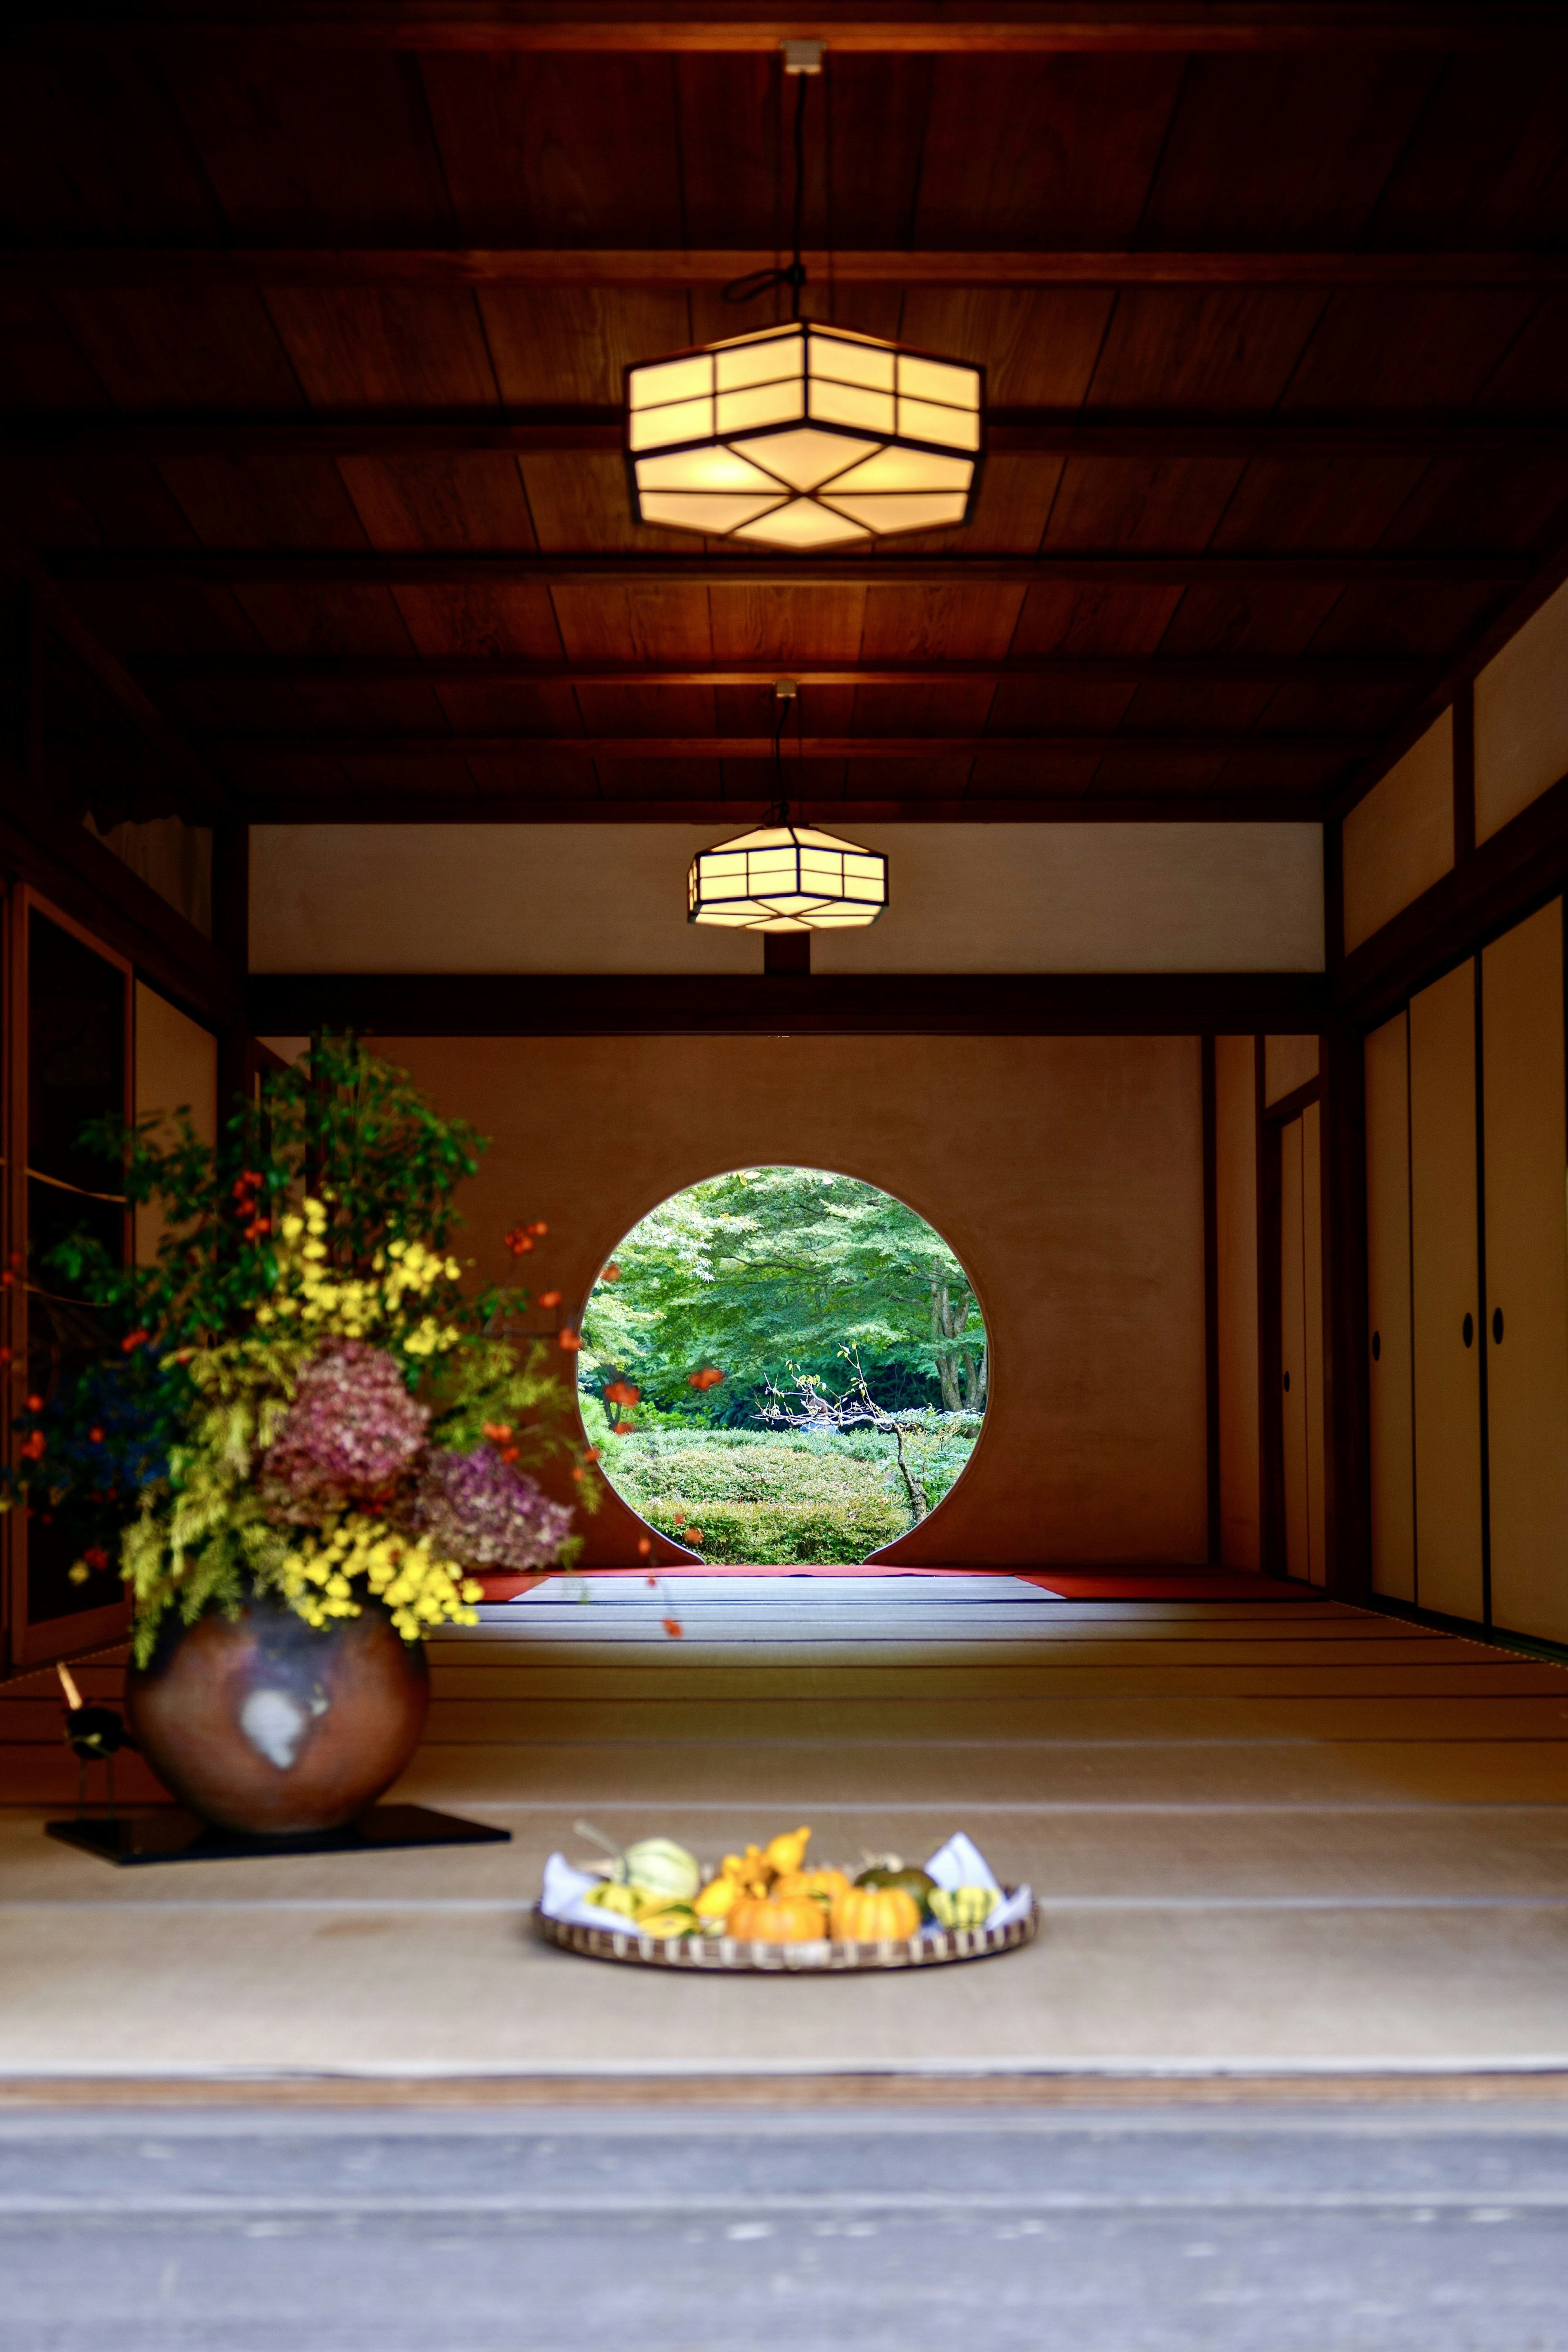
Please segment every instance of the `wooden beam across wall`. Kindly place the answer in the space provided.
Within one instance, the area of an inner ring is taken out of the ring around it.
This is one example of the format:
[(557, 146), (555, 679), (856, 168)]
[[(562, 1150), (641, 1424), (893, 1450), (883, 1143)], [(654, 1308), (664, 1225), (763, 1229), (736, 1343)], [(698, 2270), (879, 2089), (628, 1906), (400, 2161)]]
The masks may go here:
[(773, 52), (784, 38), (818, 39), (839, 54), (1086, 54), (1312, 52), (1397, 50), (1482, 52), (1516, 47), (1561, 47), (1563, 16), (1552, 0), (1120, 0), (1120, 5), (1086, 6), (1081, 0), (902, 0), (902, 5), (781, 9), (771, 0), (693, 0), (668, 8), (631, 0), (264, 0), (258, 6), (223, 0), (142, 0), (111, 9), (89, 0), (23, 12), (22, 34), (46, 43), (89, 35), (104, 47), (286, 43), (334, 49), (496, 53)]
[[(722, 287), (776, 268), (774, 250), (650, 248), (275, 247), (82, 245), (60, 247), (10, 247), (0, 254), (0, 284), (10, 288), (137, 289), (245, 285), (282, 288), (370, 286), (631, 289)], [(1552, 248), (1504, 250), (914, 250), (895, 248), (805, 253), (807, 280), (816, 286), (981, 290), (1142, 287), (1461, 289), (1506, 288), (1552, 289), (1568, 285), (1568, 252)]]
[(1007, 556), (780, 555), (696, 554), (601, 554), (473, 551), (460, 554), (296, 549), (286, 552), (155, 548), (142, 550), (60, 549), (47, 551), (48, 570), (59, 581), (134, 585), (153, 583), (258, 586), (309, 583), (320, 590), (350, 586), (463, 587), (471, 585), (775, 587), (999, 585), (1022, 588), (1052, 583), (1121, 586), (1197, 584), (1247, 589), (1285, 583), (1324, 587), (1402, 584), (1523, 586), (1536, 569), (1531, 557), (1516, 553), (1270, 552), (1265, 554), (1058, 552)]
[(913, 974), (770, 976), (757, 975), (253, 974), (247, 992), (252, 1029), (258, 1035), (301, 1035), (321, 1029), (395, 1035), (753, 1034), (1233, 1034), (1255, 1024), (1275, 1033), (1315, 1031), (1326, 1015), (1327, 988), (1321, 975), (1282, 973), (1160, 974)]
[[(538, 405), (489, 408), (334, 410), (331, 415), (186, 412), (131, 415), (14, 412), (6, 420), (7, 438), (16, 446), (89, 457), (378, 456), (494, 453), (521, 455), (621, 452), (626, 415), (619, 406)], [(1275, 460), (1314, 458), (1343, 453), (1521, 459), (1568, 455), (1568, 417), (1556, 414), (1489, 417), (1390, 408), (1260, 415), (1244, 411), (1122, 412), (1089, 417), (1080, 410), (994, 405), (986, 411), (987, 447), (992, 454), (1063, 456), (1094, 458), (1265, 457)]]

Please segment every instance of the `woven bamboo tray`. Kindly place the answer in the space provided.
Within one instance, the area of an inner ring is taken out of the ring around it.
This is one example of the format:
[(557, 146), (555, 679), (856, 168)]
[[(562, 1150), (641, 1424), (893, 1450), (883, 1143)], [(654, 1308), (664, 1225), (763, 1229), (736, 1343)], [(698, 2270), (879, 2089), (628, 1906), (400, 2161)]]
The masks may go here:
[(596, 1928), (563, 1922), (548, 1916), (536, 1906), (532, 1915), (536, 1933), (545, 1941), (582, 1958), (697, 1973), (836, 1973), (927, 1968), (994, 1957), (1031, 1942), (1040, 1928), (1037, 1906), (1032, 1904), (1026, 1916), (996, 1931), (982, 1927), (863, 1944), (821, 1939), (792, 1944), (742, 1942), (728, 1937), (694, 1936), (662, 1939), (639, 1934), (634, 1927)]

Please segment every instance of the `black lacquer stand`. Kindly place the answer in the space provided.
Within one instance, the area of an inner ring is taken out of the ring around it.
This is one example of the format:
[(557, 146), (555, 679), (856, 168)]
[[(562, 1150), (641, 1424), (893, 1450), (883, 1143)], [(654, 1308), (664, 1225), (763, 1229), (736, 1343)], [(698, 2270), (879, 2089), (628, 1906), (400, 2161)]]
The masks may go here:
[(156, 1812), (51, 1822), (44, 1825), (47, 1836), (121, 1866), (294, 1854), (364, 1853), (403, 1848), (510, 1843), (510, 1832), (406, 1803), (374, 1806), (357, 1821), (337, 1830), (289, 1837), (257, 1837), (216, 1828), (181, 1808), (164, 1808)]

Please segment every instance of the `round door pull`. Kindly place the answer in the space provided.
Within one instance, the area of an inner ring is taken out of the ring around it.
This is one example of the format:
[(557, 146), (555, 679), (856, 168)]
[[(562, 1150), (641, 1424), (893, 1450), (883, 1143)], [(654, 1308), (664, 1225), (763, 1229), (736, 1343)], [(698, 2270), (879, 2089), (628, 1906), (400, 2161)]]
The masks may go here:
[(1290, 1387), (1290, 1376), (1289, 1370), (1285, 1370), (1283, 1377), (1283, 1387), (1285, 1391), (1289, 1391)]
[(1371, 1349), (1373, 1359), (1375, 1362), (1380, 1360), (1381, 1352), (1381, 1339), (1380, 1332), (1374, 1330), (1372, 1336)]
[(1500, 1344), (1503, 1339), (1504, 1324), (1502, 1310), (1498, 1307), (1494, 1311), (1492, 1320), (1492, 1333), (1494, 1343)]
[(1468, 1349), (1473, 1345), (1475, 1328), (1473, 1316), (1468, 1312), (1463, 1318), (1462, 1334), (1463, 1343)]

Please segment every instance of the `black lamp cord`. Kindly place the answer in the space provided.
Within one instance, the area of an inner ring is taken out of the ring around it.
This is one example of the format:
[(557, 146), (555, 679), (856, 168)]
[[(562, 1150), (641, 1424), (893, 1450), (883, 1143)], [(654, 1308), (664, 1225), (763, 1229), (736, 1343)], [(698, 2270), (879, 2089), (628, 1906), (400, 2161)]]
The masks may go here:
[(773, 743), (775, 777), (775, 798), (763, 821), (769, 825), (789, 826), (790, 800), (785, 788), (782, 752), (782, 739), (792, 701), (795, 709), (797, 720), (797, 764), (804, 760), (802, 698), (797, 690), (794, 697), (780, 697)]
[(792, 262), (785, 266), (751, 274), (726, 284), (721, 299), (727, 304), (743, 304), (775, 287), (787, 286), (791, 292), (791, 320), (798, 322), (806, 274), (802, 257), (804, 195), (804, 134), (807, 77), (804, 72), (796, 76), (797, 90), (793, 135), (795, 173)]

